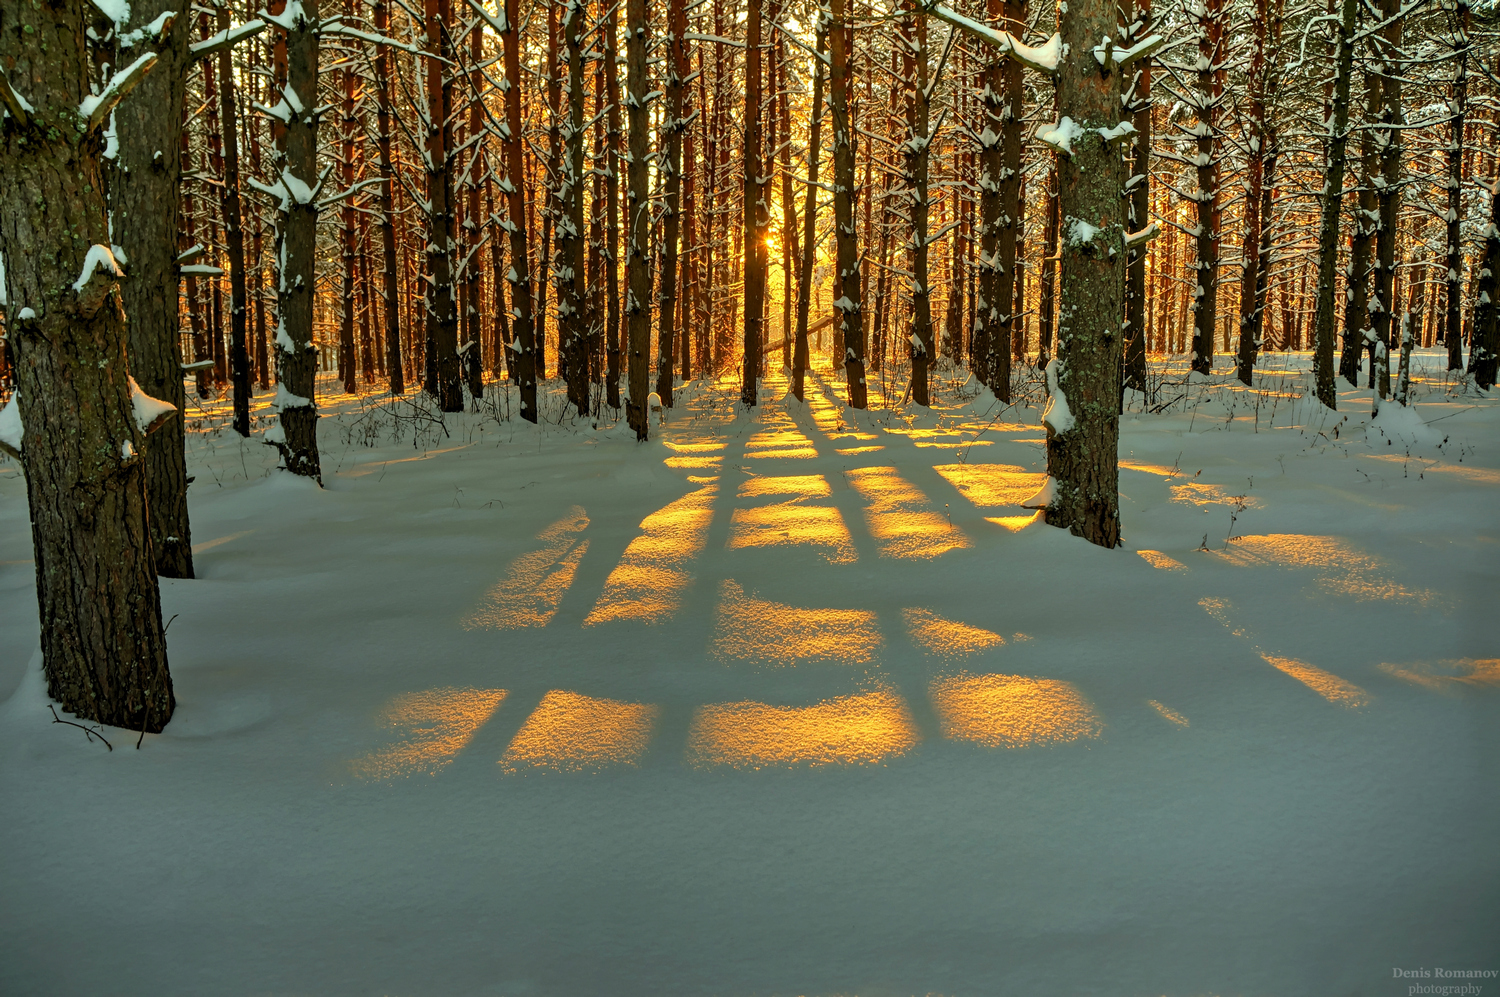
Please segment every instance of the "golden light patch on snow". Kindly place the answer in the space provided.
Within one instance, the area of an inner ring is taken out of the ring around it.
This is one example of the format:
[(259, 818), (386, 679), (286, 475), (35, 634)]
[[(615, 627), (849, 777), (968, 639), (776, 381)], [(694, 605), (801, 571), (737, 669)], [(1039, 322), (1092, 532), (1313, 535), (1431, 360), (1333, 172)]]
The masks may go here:
[(1261, 657), (1275, 668), (1296, 679), (1332, 703), (1349, 708), (1357, 708), (1368, 704), (1371, 698), (1362, 688), (1320, 668), (1294, 659), (1262, 653)]
[(1451, 475), (1465, 479), (1472, 483), (1486, 485), (1500, 485), (1500, 470), (1476, 467), (1442, 461), (1428, 463), (1420, 459), (1411, 459), (1402, 454), (1367, 454), (1363, 458), (1405, 465), (1409, 473), (1438, 473)]
[(553, 690), (548, 692), (512, 740), (498, 764), (507, 772), (513, 774), (528, 768), (541, 768), (570, 772), (598, 771), (611, 766), (635, 766), (645, 751), (660, 711), (659, 706), (591, 697), (569, 691)]
[(1382, 559), (1365, 553), (1346, 540), (1330, 536), (1290, 534), (1243, 536), (1231, 541), (1227, 549), (1215, 553), (1232, 563), (1243, 566), (1264, 565), (1312, 569), (1319, 572), (1318, 586), (1328, 592), (1351, 597), (1359, 601), (1387, 601), (1429, 604), (1436, 596), (1429, 590), (1410, 590), (1382, 573), (1386, 565)]
[(902, 611), (910, 640), (926, 653), (952, 659), (967, 656), (1005, 643), (1005, 638), (996, 632), (947, 619), (928, 610), (919, 608), (907, 608)]
[(985, 517), (985, 521), (1002, 527), (1012, 533), (1020, 531), (1042, 520), (1044, 514), (1040, 510), (1035, 512), (1023, 515), (999, 517)]
[(762, 417), (766, 428), (752, 435), (745, 445), (745, 456), (752, 459), (765, 458), (781, 458), (802, 459), (816, 457), (817, 453), (811, 439), (804, 434), (788, 416), (781, 412), (769, 411)]
[(1184, 563), (1161, 552), (1153, 550), (1138, 550), (1138, 555), (1149, 563), (1154, 568), (1167, 571), (1184, 571), (1188, 568)]
[(1172, 724), (1182, 727), (1190, 726), (1188, 719), (1180, 713), (1164, 705), (1156, 700), (1148, 700), (1148, 704), (1161, 716)]
[(991, 747), (1026, 747), (1062, 743), (1101, 736), (1103, 724), (1091, 705), (1071, 682), (1011, 675), (963, 673), (934, 680), (928, 690), (940, 720), (941, 732), (946, 739), (968, 741)]
[(680, 440), (663, 439), (663, 445), (677, 453), (698, 454), (712, 452), (724, 449), (727, 442), (721, 439)]
[(1500, 658), (1490, 659), (1466, 658), (1413, 662), (1403, 664), (1381, 663), (1379, 668), (1393, 677), (1437, 691), (1448, 692), (1456, 691), (1461, 687), (1500, 686)]
[(255, 530), (247, 530), (223, 536), (206, 542), (192, 545), (192, 552), (195, 556), (251, 534)]
[(728, 767), (754, 769), (780, 767), (873, 764), (906, 753), (920, 738), (904, 701), (892, 691), (882, 689), (863, 694), (828, 699), (807, 707), (778, 706), (752, 701), (706, 705), (696, 710), (689, 733), (686, 755), (688, 763), (695, 768)]
[(871, 446), (859, 446), (847, 448), (842, 448), (835, 450), (838, 454), (846, 456), (851, 456), (882, 451), (885, 447), (882, 445), (873, 445)]
[(664, 458), (664, 464), (672, 468), (695, 469), (717, 468), (722, 460), (722, 455), (687, 455)]
[(505, 577), (486, 594), (480, 606), (462, 621), (463, 628), (504, 630), (545, 626), (553, 617), (562, 598), (573, 582), (578, 567), (590, 543), (580, 535), (590, 522), (583, 508), (574, 505), (565, 516), (537, 534), (537, 539), (546, 542), (544, 547), (521, 556), (512, 562)]
[(875, 434), (861, 431), (844, 423), (842, 406), (830, 400), (821, 387), (814, 382), (809, 382), (805, 393), (809, 412), (818, 430), (830, 439), (874, 440), (879, 437)]
[(382, 725), (405, 734), (405, 739), (349, 763), (354, 776), (366, 780), (384, 780), (420, 774), (435, 775), (452, 762), (495, 711), (507, 694), (503, 689), (438, 688), (396, 696), (381, 713)]
[(713, 513), (712, 503), (717, 491), (716, 479), (683, 497), (648, 515), (640, 524), (641, 532), (628, 546), (606, 580), (603, 592), (584, 622), (587, 627), (615, 620), (634, 620), (653, 624), (665, 622), (674, 616), (680, 607), (683, 593), (693, 578), (685, 566), (699, 555), (704, 545)]
[(1013, 465), (956, 463), (934, 466), (934, 470), (957, 489), (964, 498), (978, 508), (985, 509), (1003, 506), (1018, 506), (1037, 492), (1048, 476), (1044, 473), (1034, 473)]
[(1117, 466), (1122, 470), (1129, 470), (1152, 474), (1165, 477), (1175, 477), (1181, 473), (1180, 468), (1134, 461), (1120, 461)]
[(860, 610), (801, 608), (751, 597), (734, 580), (725, 580), (721, 585), (711, 649), (713, 656), (722, 661), (738, 661), (787, 666), (815, 661), (849, 665), (871, 662), (884, 643), (873, 612)]
[(832, 493), (826, 478), (820, 475), (753, 477), (742, 483), (738, 492), (739, 498), (757, 498), (769, 496), (791, 496), (784, 501), (748, 508), (736, 509), (732, 515), (730, 535), (726, 545), (730, 549), (809, 546), (820, 548), (824, 558), (831, 563), (852, 563), (858, 558), (850, 533), (839, 509), (832, 506), (803, 504), (809, 500), (829, 497)]
[(865, 512), (868, 530), (880, 545), (881, 556), (900, 559), (932, 559), (952, 550), (970, 547), (969, 539), (951, 524), (947, 517), (933, 509), (926, 496), (918, 488), (902, 478), (894, 467), (867, 467), (848, 470), (846, 475), (850, 483), (868, 503)]
[(1172, 502), (1199, 506), (1221, 504), (1233, 505), (1242, 502), (1245, 508), (1260, 508), (1262, 504), (1259, 499), (1248, 495), (1230, 495), (1224, 486), (1197, 482), (1188, 482), (1183, 484), (1169, 486)]

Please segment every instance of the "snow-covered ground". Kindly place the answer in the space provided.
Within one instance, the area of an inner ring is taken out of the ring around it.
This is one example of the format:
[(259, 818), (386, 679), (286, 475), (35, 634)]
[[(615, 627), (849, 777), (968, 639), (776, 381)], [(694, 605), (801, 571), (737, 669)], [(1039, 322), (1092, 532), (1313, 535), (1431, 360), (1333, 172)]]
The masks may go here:
[(409, 400), (326, 398), (323, 489), (275, 472), (271, 448), (233, 436), (223, 404), (189, 412), (196, 581), (162, 580), (178, 713), (160, 737), (106, 728), (113, 750), (52, 719), (41, 684), (25, 486), (14, 463), (0, 464), (0, 986), (3, 994), (718, 995), (1408, 995), (1400, 968), (1500, 970), (1500, 580), (1500, 402), (1452, 390), (1429, 352), (1414, 411), (1388, 407), (1372, 427), (1368, 392), (1345, 390), (1335, 415), (1301, 399), (1307, 357), (1272, 357), (1254, 392), (1162, 367), (1156, 414), (1133, 397), (1121, 431), (1124, 549), (1099, 550), (1018, 507), (1041, 484), (1045, 460), (1036, 407), (1005, 408), (944, 381), (934, 409), (843, 410), (825, 370), (797, 405), (778, 374), (752, 415), (737, 409), (733, 384), (686, 387), (654, 441), (641, 446), (617, 423), (529, 426), (499, 419), (512, 397), (440, 423)]

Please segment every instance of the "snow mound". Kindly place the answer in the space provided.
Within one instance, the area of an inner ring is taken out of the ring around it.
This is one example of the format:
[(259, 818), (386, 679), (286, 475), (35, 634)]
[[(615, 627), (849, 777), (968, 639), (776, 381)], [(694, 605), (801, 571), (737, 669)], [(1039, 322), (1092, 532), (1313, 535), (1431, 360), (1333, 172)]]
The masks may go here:
[(1379, 412), (1371, 421), (1366, 431), (1367, 441), (1373, 444), (1384, 438), (1389, 446), (1398, 440), (1409, 443), (1425, 443), (1436, 442), (1441, 438), (1441, 434), (1427, 425), (1414, 406), (1405, 406), (1394, 403), (1388, 403), (1381, 406)]

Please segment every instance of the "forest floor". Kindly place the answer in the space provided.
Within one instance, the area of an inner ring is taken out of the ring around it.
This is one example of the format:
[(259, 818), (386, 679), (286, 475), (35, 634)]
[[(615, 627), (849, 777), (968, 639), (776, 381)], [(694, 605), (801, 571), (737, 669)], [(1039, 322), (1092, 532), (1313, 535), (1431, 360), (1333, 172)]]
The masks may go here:
[(1345, 388), (1336, 414), (1303, 400), (1307, 355), (1271, 357), (1253, 392), (1221, 375), (1188, 381), (1173, 363), (1157, 367), (1159, 412), (1132, 396), (1120, 443), (1124, 548), (1106, 551), (1045, 525), (1019, 505), (1042, 484), (1045, 454), (1035, 406), (1005, 407), (944, 380), (935, 406), (846, 411), (826, 370), (796, 404), (778, 373), (747, 415), (731, 382), (685, 387), (652, 441), (641, 446), (620, 424), (570, 421), (554, 384), (541, 428), (502, 418), (515, 397), (492, 388), (478, 411), (440, 419), (420, 401), (329, 394), (323, 401), (324, 488), (275, 472), (271, 448), (232, 435), (224, 404), (192, 405), (189, 465), (197, 579), (161, 581), (178, 712), (159, 737), (105, 728), (113, 749), (51, 719), (41, 677), (25, 486), (13, 462), (0, 473), (0, 993), (32, 994), (672, 995), (1408, 995), (1396, 968), (1500, 969), (1500, 399), (1456, 390), (1426, 351), (1412, 411), (1389, 405), (1372, 425), (1369, 392)]

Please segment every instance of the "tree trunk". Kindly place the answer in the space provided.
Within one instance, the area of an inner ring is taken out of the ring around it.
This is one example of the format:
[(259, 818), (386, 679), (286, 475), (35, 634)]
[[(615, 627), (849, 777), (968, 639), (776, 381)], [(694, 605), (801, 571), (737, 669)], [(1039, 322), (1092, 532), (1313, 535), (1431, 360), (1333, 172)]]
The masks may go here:
[(1464, 135), (1468, 82), (1470, 4), (1465, 0), (1456, 0), (1450, 14), (1452, 27), (1451, 47), (1455, 53), (1454, 74), (1449, 96), (1450, 138), (1445, 150), (1447, 195), (1446, 238), (1447, 271), (1444, 279), (1445, 295), (1443, 337), (1448, 356), (1448, 370), (1463, 370), (1462, 338), (1461, 334), (1464, 262), (1461, 235), (1461, 222), (1463, 215), (1463, 183)]
[(854, 221), (856, 141), (849, 112), (851, 68), (852, 27), (847, 19), (846, 0), (832, 0), (832, 19), (830, 27), (831, 71), (829, 108), (833, 121), (833, 175), (836, 239), (836, 273), (835, 288), (839, 296), (834, 303), (836, 328), (842, 340), (842, 363), (846, 372), (848, 405), (860, 409), (867, 408), (867, 390), (865, 380), (865, 349), (857, 236)]
[(318, 56), (319, 52), (317, 0), (304, 0), (288, 13), (272, 16), (285, 34), (286, 93), (295, 99), (296, 107), (284, 97), (273, 110), (285, 127), (277, 129), (275, 166), (280, 166), (275, 192), (281, 199), (276, 236), (278, 300), (278, 329), (275, 339), (278, 373), (277, 406), (280, 412), (280, 425), (267, 433), (266, 441), (279, 449), (286, 470), (321, 481), (320, 459), (316, 435), (318, 416), (315, 401), (317, 354), (313, 336), (318, 175), (317, 158)]
[(559, 174), (554, 178), (555, 260), (552, 277), (556, 280), (560, 361), (564, 366), (569, 401), (581, 416), (588, 416), (589, 382), (587, 347), (588, 325), (585, 279), (583, 225), (583, 82), (582, 35), (585, 12), (582, 0), (567, 0), (561, 27), (567, 64), (567, 87), (566, 120), (560, 130)]
[(905, 16), (900, 24), (904, 85), (907, 90), (907, 139), (903, 148), (910, 228), (909, 257), (912, 324), (908, 342), (910, 365), (910, 394), (916, 405), (930, 405), (929, 369), (934, 353), (928, 275), (928, 216), (930, 95), (928, 91), (927, 27), (925, 17), (916, 17), (915, 0), (904, 0)]
[[(0, 3), (0, 66), (6, 67), (8, 118), (0, 128), (0, 256), (4, 261), (17, 394), (13, 399), (23, 426), (20, 459), (26, 478), (34, 547), (41, 644), (49, 696), (80, 718), (134, 730), (160, 732), (175, 708), (153, 558), (146, 488), (146, 431), (133, 411), (126, 324), (99, 159), (104, 113), (84, 119), (78, 108), (90, 91), (90, 60), (84, 30), (98, 15), (75, 0), (35, 5), (5, 0)], [(165, 100), (181, 84), (171, 79), (160, 92)], [(175, 72), (181, 63), (173, 58), (164, 69)]]
[(686, 18), (683, 0), (668, 0), (668, 40), (665, 119), (663, 125), (666, 135), (666, 155), (662, 165), (665, 176), (665, 201), (662, 222), (662, 240), (659, 301), (658, 350), (656, 390), (664, 407), (672, 407), (675, 381), (674, 361), (676, 357), (677, 287), (682, 179), (682, 150), (684, 129), (684, 82), (688, 74), (686, 51)]
[(765, 282), (765, 254), (764, 238), (768, 220), (761, 160), (763, 142), (761, 60), (762, 10), (760, 0), (746, 0), (745, 116), (743, 123), (742, 167), (743, 253), (744, 267), (743, 302), (744, 306), (741, 402), (746, 406), (756, 406), (761, 356)]
[[(346, 393), (354, 394), (358, 391), (355, 336), (356, 226), (356, 215), (353, 197), (345, 197), (340, 209), (341, 301), (339, 351), (341, 379)], [(357, 119), (355, 114), (356, 70), (351, 61), (341, 69), (340, 140), (337, 177), (341, 188), (346, 191), (355, 183), (355, 146)], [(343, 13), (348, 20), (353, 21), (352, 0), (343, 0)], [(227, 25), (227, 20), (220, 25), (221, 29)]]
[(620, 308), (618, 252), (620, 223), (619, 174), (619, 154), (621, 134), (620, 101), (617, 66), (617, 44), (619, 3), (611, 3), (604, 27), (600, 46), (605, 78), (604, 96), (608, 106), (606, 122), (607, 161), (605, 183), (605, 212), (603, 260), (606, 273), (606, 326), (605, 330), (606, 370), (606, 403), (617, 412), (621, 404), (619, 387), (621, 374)]
[(1346, 156), (1352, 59), (1357, 13), (1357, 0), (1341, 0), (1328, 144), (1328, 157), (1323, 186), (1318, 249), (1319, 257), (1313, 356), (1315, 394), (1327, 408), (1336, 409), (1337, 398), (1334, 383), (1334, 359), (1333, 352), (1339, 221)]
[[(159, 55), (155, 67), (113, 111), (118, 154), (109, 177), (109, 199), (115, 226), (114, 238), (130, 277), (119, 286), (128, 322), (130, 372), (145, 393), (186, 410), (180, 339), (178, 252), (179, 248), (181, 155), (189, 17), (178, 16), (159, 37), (141, 42)], [(158, 575), (188, 579), (194, 576), (188, 508), (184, 419), (170, 419), (146, 441), (142, 458), (150, 511), (147, 520)], [(132, 6), (132, 28), (151, 23), (164, 12), (181, 9), (165, 0), (138, 0)]]
[(1484, 247), (1476, 284), (1477, 303), (1474, 315), (1469, 363), (1469, 370), (1478, 388), (1488, 390), (1494, 386), (1500, 364), (1500, 303), (1496, 300), (1500, 293), (1500, 282), (1496, 279), (1500, 271), (1500, 179), (1490, 186), (1490, 221), (1484, 232)]
[(431, 388), (443, 412), (463, 411), (462, 371), (458, 354), (458, 317), (453, 276), (454, 216), (454, 192), (450, 159), (452, 147), (453, 70), (448, 68), (456, 57), (448, 25), (451, 19), (450, 0), (426, 0), (425, 13), (426, 48), (425, 75), (427, 130), (425, 147), (428, 213), (426, 256), (428, 285), (427, 300)]
[(1379, 165), (1382, 182), (1377, 189), (1378, 227), (1376, 241), (1376, 267), (1373, 284), (1375, 295), (1371, 314), (1379, 379), (1374, 388), (1382, 399), (1390, 396), (1389, 355), (1396, 345), (1394, 337), (1399, 327), (1395, 316), (1399, 306), (1394, 288), (1401, 186), (1404, 122), (1401, 91), (1401, 51), (1403, 19), (1400, 0), (1382, 0), (1380, 9), (1384, 24), (1377, 65), (1380, 75), (1381, 108), (1378, 135)]
[[(400, 314), (399, 263), (396, 250), (394, 203), (395, 174), (391, 155), (392, 127), (390, 49), (385, 45), (376, 45), (374, 67), (377, 104), (377, 144), (381, 182), (378, 189), (383, 264), (382, 285), (387, 376), (390, 392), (400, 396), (406, 390), (400, 331)], [(388, 0), (374, 0), (374, 24), (377, 35), (388, 36), (390, 28)]]
[(1237, 358), (1237, 376), (1243, 384), (1250, 387), (1260, 345), (1261, 301), (1256, 292), (1260, 279), (1263, 218), (1261, 214), (1266, 159), (1270, 155), (1266, 122), (1268, 85), (1271, 70), (1267, 56), (1267, 42), (1272, 14), (1269, 0), (1257, 0), (1255, 23), (1251, 26), (1252, 50), (1249, 74), (1249, 110), (1246, 128), (1248, 155), (1243, 220), (1242, 264), (1240, 281), (1239, 338)]
[(648, 95), (647, 63), (650, 25), (647, 0), (627, 0), (627, 69), (629, 148), (626, 214), (628, 247), (626, 263), (628, 294), (625, 311), (628, 331), (627, 374), (629, 385), (627, 404), (627, 424), (636, 431), (638, 440), (647, 440), (649, 431), (646, 402), (649, 391), (651, 265), (650, 256), (650, 209), (648, 183), (649, 114), (646, 99)]
[(1196, 285), (1191, 309), (1194, 315), (1193, 370), (1203, 374), (1212, 373), (1215, 335), (1217, 321), (1218, 257), (1221, 215), (1217, 145), (1226, 56), (1223, 0), (1205, 0), (1193, 15), (1199, 31), (1198, 86), (1193, 94), (1195, 121), (1193, 128), (1197, 146), (1196, 167), (1197, 186), (1193, 196), (1197, 206), (1196, 251)]
[(1374, 185), (1379, 163), (1373, 129), (1380, 115), (1381, 92), (1379, 74), (1368, 71), (1364, 74), (1366, 90), (1365, 128), (1362, 132), (1360, 169), (1349, 251), (1349, 262), (1346, 276), (1345, 309), (1339, 373), (1351, 386), (1358, 386), (1361, 359), (1367, 350), (1373, 351), (1374, 338), (1369, 294), (1378, 228), (1378, 216)]
[(807, 160), (808, 177), (803, 220), (804, 231), (799, 276), (795, 342), (792, 365), (792, 387), (795, 397), (800, 401), (804, 399), (805, 373), (809, 366), (808, 321), (813, 295), (813, 272), (816, 255), (817, 201), (820, 151), (824, 96), (824, 62), (828, 39), (827, 21), (821, 15), (816, 18), (815, 50), (813, 69), (811, 116)]
[(1061, 299), (1057, 328), (1056, 358), (1048, 365), (1049, 402), (1042, 418), (1047, 427), (1048, 468), (1052, 493), (1045, 512), (1046, 521), (1106, 548), (1120, 544), (1117, 461), (1124, 278), (1124, 209), (1121, 195), (1127, 178), (1123, 158), (1099, 131), (1116, 127), (1122, 114), (1120, 69), (1103, 69), (1092, 48), (1116, 29), (1116, 7), (1101, 0), (1075, 0), (1059, 18), (1064, 50), (1057, 77), (1058, 111), (1085, 131), (1073, 144), (1071, 155), (1058, 156), (1060, 215), (1065, 222), (1061, 251)]
[[(1130, 106), (1134, 128), (1134, 154), (1129, 185), (1128, 228), (1132, 231), (1142, 230), (1150, 224), (1150, 169), (1152, 136), (1151, 61), (1149, 57), (1141, 60), (1135, 75), (1134, 98)], [(1124, 350), (1124, 386), (1146, 394), (1149, 390), (1146, 359), (1147, 345), (1147, 283), (1146, 279), (1147, 243), (1129, 250), (1127, 265), (1126, 310), (1127, 319)], [(1129, 40), (1136, 43), (1151, 35), (1153, 26), (1151, 0), (1136, 0), (1134, 13), (1126, 17), (1137, 25)]]
[(498, 185), (507, 198), (507, 219), (503, 225), (509, 235), (511, 264), (505, 276), (511, 287), (510, 302), (513, 321), (513, 349), (520, 393), (520, 415), (532, 424), (538, 421), (534, 334), (522, 144), (523, 124), (517, 0), (505, 0), (500, 34), (507, 87), (505, 93), (505, 122), (501, 125), (504, 173)]

